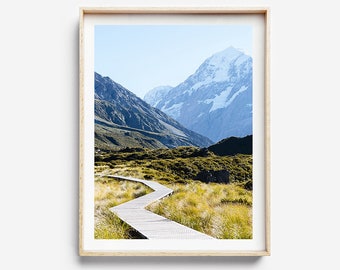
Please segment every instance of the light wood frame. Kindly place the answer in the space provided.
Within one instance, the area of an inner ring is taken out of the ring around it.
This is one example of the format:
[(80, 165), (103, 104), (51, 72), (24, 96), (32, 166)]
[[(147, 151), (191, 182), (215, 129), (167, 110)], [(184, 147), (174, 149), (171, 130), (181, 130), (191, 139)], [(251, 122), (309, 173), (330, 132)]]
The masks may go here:
[[(235, 7), (199, 7), (195, 8), (189, 7), (170, 8), (158, 7), (122, 8), (92, 7), (80, 8), (79, 37), (79, 112), (80, 116), (79, 123), (79, 201), (79, 255), (82, 256), (269, 256), (271, 252), (270, 243), (270, 104), (269, 81), (270, 60), (269, 57), (269, 20), (270, 12), (268, 8), (258, 7), (241, 8)], [(244, 250), (199, 251), (155, 251), (151, 252), (145, 251), (97, 251), (85, 250), (83, 245), (84, 231), (83, 207), (84, 199), (84, 103), (84, 19), (87, 14), (93, 15), (108, 14), (196, 14), (200, 15), (209, 14), (260, 14), (264, 16), (265, 26), (264, 24), (265, 35), (264, 46), (265, 51), (264, 64), (264, 121), (264, 162), (265, 192), (265, 223), (265, 241), (263, 250)]]

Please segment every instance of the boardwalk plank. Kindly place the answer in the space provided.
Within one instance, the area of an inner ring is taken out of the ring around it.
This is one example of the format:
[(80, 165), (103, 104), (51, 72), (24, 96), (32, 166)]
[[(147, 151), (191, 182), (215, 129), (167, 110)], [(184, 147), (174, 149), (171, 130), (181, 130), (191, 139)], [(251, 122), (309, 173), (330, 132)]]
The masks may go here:
[(156, 182), (129, 177), (110, 175), (107, 177), (143, 183), (155, 191), (143, 196), (114, 207), (109, 209), (121, 219), (143, 235), (149, 239), (207, 239), (211, 240), (216, 238), (212, 237), (197, 231), (178, 223), (144, 209), (145, 207), (153, 202), (171, 194), (174, 191)]

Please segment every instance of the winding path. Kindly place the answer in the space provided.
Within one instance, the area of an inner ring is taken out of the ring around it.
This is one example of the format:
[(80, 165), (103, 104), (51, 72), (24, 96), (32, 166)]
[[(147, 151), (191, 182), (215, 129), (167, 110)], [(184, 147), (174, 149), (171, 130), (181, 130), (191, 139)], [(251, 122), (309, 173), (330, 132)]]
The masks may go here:
[(109, 209), (121, 219), (143, 235), (149, 239), (216, 239), (212, 237), (192, 229), (146, 210), (145, 207), (151, 203), (173, 193), (173, 190), (153, 181), (143, 180), (135, 178), (113, 175), (109, 175), (108, 177), (125, 180), (143, 183), (153, 189), (155, 191), (148, 194)]

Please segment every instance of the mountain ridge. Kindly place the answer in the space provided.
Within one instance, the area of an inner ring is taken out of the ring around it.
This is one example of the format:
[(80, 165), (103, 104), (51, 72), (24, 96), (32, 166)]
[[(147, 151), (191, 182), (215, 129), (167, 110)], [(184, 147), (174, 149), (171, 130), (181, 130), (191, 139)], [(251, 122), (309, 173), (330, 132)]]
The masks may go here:
[[(203, 146), (207, 146), (211, 144), (210, 140), (203, 136), (185, 128), (180, 124), (158, 109), (152, 107), (144, 101), (128, 90), (108, 77), (104, 77), (95, 72), (95, 141), (98, 148), (103, 148), (105, 145), (114, 148), (134, 146), (149, 147), (153, 148), (166, 147), (170, 148), (184, 145)], [(125, 129), (130, 129), (128, 133)]]
[(245, 154), (250, 155), (252, 154), (252, 144), (253, 138), (252, 134), (244, 137), (232, 137), (226, 138), (220, 141), (215, 144), (209, 146), (208, 149), (210, 151), (217, 155), (222, 156), (241, 154)]

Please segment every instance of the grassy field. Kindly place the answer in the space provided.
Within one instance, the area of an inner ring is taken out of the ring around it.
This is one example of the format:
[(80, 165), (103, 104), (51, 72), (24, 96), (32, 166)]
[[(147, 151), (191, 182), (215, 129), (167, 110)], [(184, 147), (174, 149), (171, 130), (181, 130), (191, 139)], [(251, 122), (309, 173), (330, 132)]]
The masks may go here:
[[(220, 239), (252, 239), (252, 192), (250, 183), (252, 183), (252, 155), (247, 155), (225, 156), (226, 157), (217, 156), (205, 150), (189, 147), (181, 147), (171, 150), (159, 149), (155, 150), (135, 149), (129, 149), (121, 152), (101, 153), (96, 158), (96, 172), (103, 174), (116, 174), (136, 177), (141, 179), (154, 180), (163, 184), (174, 190), (174, 194), (150, 205), (147, 209), (151, 211), (187, 226)], [(132, 238), (131, 229), (107, 209), (111, 207), (147, 193), (151, 190), (141, 184), (124, 181), (114, 181), (102, 177), (95, 182), (96, 220), (95, 237), (99, 239), (118, 238)], [(205, 183), (193, 179), (202, 170), (228, 170), (230, 174), (230, 184), (210, 183)]]
[[(111, 178), (97, 176), (95, 182), (95, 199), (94, 197), (95, 205), (95, 231), (94, 233), (95, 239), (123, 239), (140, 238), (140, 236), (128, 225), (122, 221), (108, 209), (110, 208), (149, 193), (153, 190), (140, 183), (136, 183), (129, 181), (125, 181), (115, 180)], [(103, 168), (102, 166), (96, 168), (97, 171)]]
[(206, 184), (195, 181), (185, 184), (173, 184), (169, 186), (174, 190), (174, 194), (160, 201), (159, 200), (146, 208), (155, 213), (166, 217), (177, 222), (217, 238), (222, 239), (248, 239), (252, 238), (252, 193), (239, 186), (232, 184), (218, 184), (212, 183)]

